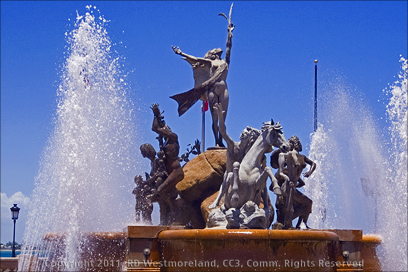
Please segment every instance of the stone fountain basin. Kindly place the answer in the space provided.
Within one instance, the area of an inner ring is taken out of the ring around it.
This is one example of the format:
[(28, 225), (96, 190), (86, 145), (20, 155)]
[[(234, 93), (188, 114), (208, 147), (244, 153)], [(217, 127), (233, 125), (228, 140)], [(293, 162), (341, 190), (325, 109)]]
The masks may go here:
[(46, 245), (52, 245), (52, 250), (49, 257), (39, 256), (34, 254), (30, 254), (28, 267), (27, 271), (50, 271), (54, 272), (71, 270), (80, 272), (85, 271), (89, 272), (92, 271), (121, 271), (125, 270), (125, 263), (127, 238), (127, 234), (123, 232), (91, 232), (83, 233), (81, 238), (82, 250), (80, 250), (79, 259), (75, 261), (66, 261), (64, 258), (65, 246), (65, 239), (67, 235), (64, 233), (51, 232), (44, 235), (43, 240)]
[[(376, 252), (376, 247), (382, 242), (377, 235), (362, 235), (362, 230), (340, 230), (336, 229), (322, 230), (278, 230), (256, 229), (182, 229), (171, 226), (129, 226), (124, 230), (128, 234), (127, 271), (268, 271), (337, 271), (341, 272), (352, 271), (380, 271), (381, 267)], [(144, 257), (143, 252), (147, 247), (152, 254)], [(345, 251), (349, 252), (347, 258), (342, 255)]]
[[(89, 233), (83, 236), (87, 239), (87, 250), (81, 254), (83, 263), (88, 263), (87, 267), (80, 267), (77, 271), (154, 271), (337, 271), (341, 272), (352, 271), (380, 271), (381, 267), (376, 252), (376, 247), (381, 243), (381, 239), (375, 235), (363, 235), (361, 230), (340, 230), (336, 229), (318, 230), (278, 230), (256, 229), (186, 229), (176, 226), (127, 226), (123, 232)], [(44, 236), (44, 241), (53, 241), (60, 245), (53, 254), (58, 256), (64, 248), (63, 241), (64, 235), (59, 233), (49, 233)], [(47, 267), (46, 271), (61, 271), (65, 270)], [(149, 256), (144, 255), (145, 249), (149, 249)], [(343, 256), (344, 251), (348, 251), (348, 257)], [(33, 266), (31, 271), (37, 271)]]
[(279, 230), (239, 229), (235, 230), (229, 229), (196, 229), (192, 230), (165, 230), (160, 232), (158, 236), (160, 256), (163, 267), (162, 271), (292, 271), (299, 268), (303, 271), (335, 271), (324, 265), (319, 266), (319, 262), (336, 260), (339, 238), (336, 233), (328, 231)]

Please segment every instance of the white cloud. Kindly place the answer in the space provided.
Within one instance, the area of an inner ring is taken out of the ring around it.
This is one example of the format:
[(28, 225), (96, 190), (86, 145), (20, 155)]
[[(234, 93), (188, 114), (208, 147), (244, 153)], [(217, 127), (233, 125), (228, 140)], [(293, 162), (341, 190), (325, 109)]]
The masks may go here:
[(26, 210), (28, 207), (30, 202), (30, 198), (26, 196), (21, 192), (19, 191), (8, 197), (6, 193), (1, 193), (1, 215), (2, 219), (7, 217), (7, 218), (11, 217), (11, 213), (10, 208), (14, 205), (12, 204), (17, 204), (19, 208), (22, 208)]
[(15, 193), (8, 197), (6, 193), (1, 193), (1, 242), (5, 243), (12, 240), (13, 234), (13, 222), (11, 219), (11, 213), (10, 208), (16, 203), (21, 210), (18, 221), (17, 220), (16, 235), (16, 242), (21, 242), (22, 240), (23, 234), (25, 230), (25, 225), (30, 204), (30, 198), (26, 196), (20, 191)]

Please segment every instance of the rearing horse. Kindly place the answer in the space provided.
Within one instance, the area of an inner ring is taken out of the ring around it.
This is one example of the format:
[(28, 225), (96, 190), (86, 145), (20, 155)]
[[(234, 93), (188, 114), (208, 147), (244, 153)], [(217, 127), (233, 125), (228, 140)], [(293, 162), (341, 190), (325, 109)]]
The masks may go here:
[(275, 124), (272, 119), (270, 122), (266, 122), (262, 127), (260, 136), (259, 136), (245, 156), (240, 164), (237, 162), (234, 163), (234, 175), (232, 183), (224, 198), (225, 207), (228, 209), (233, 208), (240, 209), (246, 202), (251, 200), (259, 206), (262, 197), (265, 207), (267, 206), (268, 194), (266, 187), (266, 181), (269, 175), (274, 185), (274, 189), (279, 187), (276, 179), (270, 167), (266, 167), (262, 164), (265, 153), (271, 152), (272, 146), (280, 148), (283, 152), (287, 152), (289, 149), (289, 145), (286, 140), (282, 131), (282, 128), (279, 122)]

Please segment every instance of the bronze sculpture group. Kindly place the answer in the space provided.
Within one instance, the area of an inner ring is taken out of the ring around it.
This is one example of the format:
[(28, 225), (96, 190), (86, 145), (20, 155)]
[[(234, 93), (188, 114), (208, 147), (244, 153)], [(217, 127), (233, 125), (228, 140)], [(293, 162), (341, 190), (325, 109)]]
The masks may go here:
[[(294, 219), (299, 218), (296, 228), (300, 228), (302, 221), (308, 229), (307, 221), (312, 209), (312, 200), (296, 189), (305, 185), (301, 177), (302, 170), (309, 164), (311, 169), (303, 175), (308, 178), (316, 168), (316, 164), (305, 156), (300, 154), (302, 146), (298, 138), (294, 135), (287, 142), (283, 134), (281, 125), (272, 121), (265, 122), (260, 130), (250, 127), (245, 128), (241, 134), (239, 142), (234, 142), (231, 137), (227, 134), (225, 122), (229, 101), (226, 80), (230, 58), (232, 34), (234, 27), (231, 21), (232, 4), (228, 17), (221, 13), (228, 21), (228, 30), (227, 47), (225, 60), (221, 59), (222, 50), (219, 48), (208, 51), (203, 59), (183, 53), (178, 47), (172, 47), (174, 52), (182, 56), (192, 66), (195, 83), (194, 88), (187, 92), (171, 96), (179, 103), (178, 112), (180, 116), (184, 113), (196, 102), (200, 99), (209, 101), (213, 123), (212, 127), (215, 139), (215, 147), (224, 147), (223, 138), (227, 145), (226, 150), (227, 157), (223, 180), (216, 199), (209, 207), (211, 211), (208, 218), (207, 227), (236, 228), (269, 228), (274, 217), (274, 212), (271, 206), (267, 188), (267, 179), (271, 180), (270, 190), (274, 192), (277, 197), (275, 205), (277, 213), (277, 221), (272, 227), (288, 229), (293, 228), (292, 223)], [(154, 115), (152, 129), (158, 134), (159, 148), (158, 154), (149, 143), (141, 146), (142, 155), (151, 161), (151, 172), (146, 174), (146, 181), (140, 176), (135, 177), (136, 188), (133, 192), (136, 196), (136, 220), (151, 224), (152, 202), (158, 202), (160, 209), (160, 225), (169, 225), (175, 223), (174, 217), (178, 194), (176, 184), (183, 179), (184, 175), (183, 169), (180, 164), (178, 136), (167, 126), (157, 104), (153, 104), (152, 109)], [(266, 165), (266, 154), (273, 151), (273, 147), (278, 148), (271, 155), (271, 167)], [(200, 153), (198, 142), (186, 157), (196, 148), (195, 154)], [(274, 175), (272, 167), (278, 170)]]
[[(166, 125), (158, 104), (153, 104), (151, 108), (153, 112), (154, 117), (152, 126), (152, 130), (156, 132), (160, 150), (157, 157), (154, 148), (149, 144), (145, 144), (141, 146), (142, 156), (151, 159), (151, 173), (146, 175), (146, 180), (142, 183), (138, 177), (137, 186), (133, 192), (136, 196), (136, 199), (143, 199), (142, 201), (147, 202), (150, 206), (154, 202), (158, 202), (160, 207), (160, 225), (172, 224), (172, 213), (178, 193), (175, 187), (176, 184), (183, 179), (184, 173), (181, 167), (179, 155), (179, 144), (177, 134), (171, 131), (170, 127)], [(140, 220), (138, 208), (138, 200), (136, 202), (136, 217)], [(151, 222), (151, 209), (149, 208), (147, 213), (150, 213), (148, 222)], [(148, 187), (144, 190), (138, 188)]]

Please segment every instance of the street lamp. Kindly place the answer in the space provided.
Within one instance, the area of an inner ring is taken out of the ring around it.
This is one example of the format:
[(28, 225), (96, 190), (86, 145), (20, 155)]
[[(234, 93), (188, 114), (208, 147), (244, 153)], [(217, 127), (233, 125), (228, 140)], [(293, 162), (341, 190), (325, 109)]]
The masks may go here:
[(315, 60), (315, 85), (314, 102), (314, 132), (316, 132), (317, 128), (317, 66), (318, 60)]
[(12, 216), (12, 219), (14, 222), (13, 240), (12, 255), (12, 257), (16, 257), (15, 252), (15, 231), (16, 221), (18, 218), (20, 208), (16, 206), (18, 205), (17, 204), (13, 204), (14, 206), (10, 208)]

